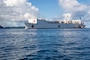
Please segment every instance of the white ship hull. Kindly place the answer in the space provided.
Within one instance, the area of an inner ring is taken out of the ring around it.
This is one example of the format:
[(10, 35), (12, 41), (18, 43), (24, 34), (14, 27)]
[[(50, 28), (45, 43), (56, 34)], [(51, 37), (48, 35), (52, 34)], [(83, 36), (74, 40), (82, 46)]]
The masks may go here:
[(82, 23), (78, 24), (79, 23), (61, 23), (58, 21), (59, 22), (54, 21), (50, 21), (42, 20), (37, 20), (36, 22), (34, 21), (36, 23), (25, 22), (25, 26), (26, 24), (25, 28), (28, 29), (54, 29), (55, 27), (55, 29), (68, 28), (84, 28), (86, 26)]

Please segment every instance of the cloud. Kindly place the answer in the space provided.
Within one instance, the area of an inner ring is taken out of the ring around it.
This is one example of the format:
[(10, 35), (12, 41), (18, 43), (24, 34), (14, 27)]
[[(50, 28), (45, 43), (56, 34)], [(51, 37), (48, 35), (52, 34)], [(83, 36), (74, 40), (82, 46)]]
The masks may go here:
[(81, 11), (87, 8), (87, 6), (79, 3), (77, 0), (59, 0), (60, 5), (65, 9), (69, 11)]
[(25, 14), (24, 15), (25, 19), (36, 18), (36, 17), (31, 14), (27, 13)]
[(27, 4), (27, 1), (25, 0), (4, 0), (4, 2), (6, 5), (7, 6), (21, 6)]
[(80, 17), (84, 17), (86, 15), (88, 15), (86, 14), (90, 11), (89, 10), (90, 7), (87, 5), (79, 3), (78, 0), (59, 0), (59, 5), (63, 8), (65, 12), (68, 12), (72, 14), (73, 16), (73, 18)]
[[(17, 24), (18, 22), (16, 24), (16, 21), (24, 21), (28, 19), (30, 17), (31, 18), (36, 18), (39, 11), (39, 9), (34, 6), (33, 6), (31, 2), (28, 2), (28, 0), (0, 0), (0, 22), (3, 22), (1, 23), (0, 24), (3, 25), (8, 25), (9, 26), (14, 25), (12, 26), (16, 25), (15, 26), (19, 24)], [(29, 15), (29, 16), (27, 19), (25, 16), (25, 15)]]

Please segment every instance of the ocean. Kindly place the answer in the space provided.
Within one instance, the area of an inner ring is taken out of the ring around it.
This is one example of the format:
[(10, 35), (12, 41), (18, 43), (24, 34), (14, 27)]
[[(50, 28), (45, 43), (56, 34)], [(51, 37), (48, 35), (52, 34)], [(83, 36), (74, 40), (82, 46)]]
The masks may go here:
[(29, 30), (21, 29), (0, 29), (0, 60), (90, 60), (90, 28), (87, 28), (83, 29), (27, 29)]

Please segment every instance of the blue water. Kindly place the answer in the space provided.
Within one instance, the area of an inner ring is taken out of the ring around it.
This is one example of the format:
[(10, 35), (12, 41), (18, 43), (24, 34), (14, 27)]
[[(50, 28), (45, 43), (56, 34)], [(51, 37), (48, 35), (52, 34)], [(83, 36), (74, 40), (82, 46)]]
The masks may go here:
[(90, 29), (88, 28), (84, 29), (27, 29), (29, 30), (21, 29), (0, 29), (0, 60), (90, 60)]

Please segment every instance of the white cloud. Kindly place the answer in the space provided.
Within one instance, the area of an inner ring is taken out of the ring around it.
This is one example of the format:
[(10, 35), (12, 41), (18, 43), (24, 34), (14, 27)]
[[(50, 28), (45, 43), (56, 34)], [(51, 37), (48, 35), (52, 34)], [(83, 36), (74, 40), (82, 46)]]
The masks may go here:
[(68, 11), (72, 11), (73, 12), (78, 11), (82, 11), (88, 8), (87, 7), (87, 6), (83, 4), (81, 4), (76, 0), (59, 0), (60, 5), (65, 9)]
[(88, 8), (87, 7), (87, 6), (83, 4), (81, 4), (76, 0), (59, 0), (59, 2), (60, 6), (61, 6), (68, 11), (82, 11)]
[(25, 0), (4, 0), (4, 3), (8, 6), (18, 6), (26, 4), (28, 2)]
[(75, 17), (78, 17), (76, 16), (81, 17), (82, 17), (86, 15), (88, 13), (88, 9), (89, 10), (87, 5), (79, 3), (77, 0), (59, 0), (59, 4), (63, 9), (64, 7), (65, 12), (69, 12), (70, 13)]
[(37, 18), (36, 17), (28, 13), (27, 13), (25, 14), (24, 15), (25, 19), (29, 19), (33, 17), (33, 18)]
[[(2, 23), (0, 24), (8, 25), (8, 26), (12, 24), (13, 25), (13, 24), (17, 25), (17, 23), (13, 21), (23, 21), (28, 19), (24, 17), (26, 16), (24, 15), (29, 14), (30, 19), (31, 18), (33, 18), (37, 17), (37, 16), (39, 9), (32, 5), (32, 3), (27, 1), (28, 0), (0, 0), (0, 20)], [(4, 22), (4, 23), (3, 24), (3, 22)], [(13, 22), (14, 23), (12, 23), (12, 22)]]

